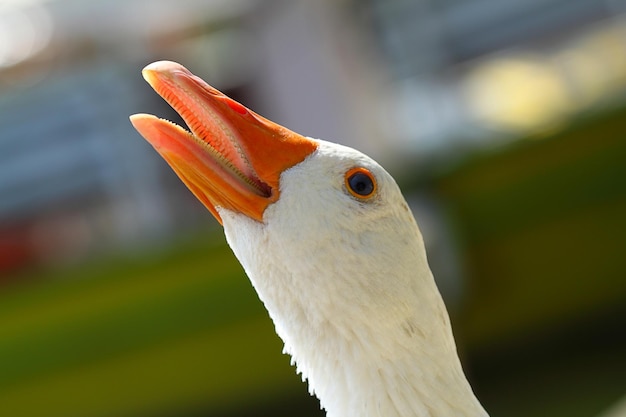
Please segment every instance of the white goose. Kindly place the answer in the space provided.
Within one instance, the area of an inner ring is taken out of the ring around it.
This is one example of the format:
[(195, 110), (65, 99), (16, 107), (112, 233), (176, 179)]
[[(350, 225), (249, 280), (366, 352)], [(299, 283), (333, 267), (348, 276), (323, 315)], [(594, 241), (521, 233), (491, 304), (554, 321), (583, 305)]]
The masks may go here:
[(142, 71), (145, 79), (183, 118), (191, 131), (146, 113), (130, 116), (134, 127), (151, 143), (191, 190), (224, 226), (226, 238), (266, 307), (289, 354), (330, 417), (488, 416), (469, 386), (458, 357), (448, 315), (429, 268), (420, 231), (394, 179), (374, 161), (356, 150), (321, 140), (305, 138), (254, 113), (213, 88), (177, 63), (162, 61), (151, 64)]

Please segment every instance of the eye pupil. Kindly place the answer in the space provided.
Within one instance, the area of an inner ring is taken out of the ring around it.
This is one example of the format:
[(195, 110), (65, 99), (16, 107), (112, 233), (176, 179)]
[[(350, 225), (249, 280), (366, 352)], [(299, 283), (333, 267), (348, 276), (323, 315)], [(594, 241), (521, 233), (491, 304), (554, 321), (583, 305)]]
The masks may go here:
[(371, 194), (374, 190), (374, 184), (372, 178), (366, 174), (361, 172), (357, 172), (348, 177), (348, 184), (352, 190), (357, 194), (361, 196), (367, 196)]
[(367, 168), (361, 167), (354, 167), (346, 172), (344, 178), (346, 190), (353, 196), (361, 200), (368, 199), (375, 195), (377, 188), (376, 180), (374, 176)]

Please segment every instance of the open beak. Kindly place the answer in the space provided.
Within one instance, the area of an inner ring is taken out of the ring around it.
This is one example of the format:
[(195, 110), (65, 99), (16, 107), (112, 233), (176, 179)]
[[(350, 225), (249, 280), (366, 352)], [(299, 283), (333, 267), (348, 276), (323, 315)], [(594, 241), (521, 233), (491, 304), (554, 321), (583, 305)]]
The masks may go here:
[(191, 131), (188, 131), (173, 123), (148, 114), (135, 114), (130, 117), (131, 122), (138, 131), (162, 156), (187, 186), (221, 223), (218, 207), (242, 213), (255, 220), (262, 221), (265, 208), (279, 199), (279, 182), (282, 172), (299, 163), (315, 150), (317, 146), (315, 142), (266, 119), (226, 96), (206, 83), (179, 64), (167, 61), (159, 61), (146, 66), (141, 73), (156, 92), (168, 102), (181, 116)]

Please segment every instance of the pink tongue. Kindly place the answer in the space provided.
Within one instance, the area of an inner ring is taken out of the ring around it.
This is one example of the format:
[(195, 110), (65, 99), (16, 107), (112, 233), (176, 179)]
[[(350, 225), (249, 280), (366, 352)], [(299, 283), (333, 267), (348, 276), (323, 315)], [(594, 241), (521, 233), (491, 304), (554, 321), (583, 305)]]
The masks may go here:
[[(194, 118), (189, 119), (181, 111), (181, 115), (189, 127), (192, 133), (207, 143), (219, 154), (219, 158), (226, 164), (235, 168), (249, 179), (255, 181), (258, 177), (251, 167), (238, 144), (238, 133), (236, 129), (233, 129), (229, 122), (216, 114), (210, 114), (213, 120), (209, 121), (208, 125)], [(245, 107), (233, 101), (232, 104), (237, 105), (245, 112), (248, 110)], [(192, 126), (192, 121), (195, 121)], [(231, 102), (229, 101), (229, 107)]]

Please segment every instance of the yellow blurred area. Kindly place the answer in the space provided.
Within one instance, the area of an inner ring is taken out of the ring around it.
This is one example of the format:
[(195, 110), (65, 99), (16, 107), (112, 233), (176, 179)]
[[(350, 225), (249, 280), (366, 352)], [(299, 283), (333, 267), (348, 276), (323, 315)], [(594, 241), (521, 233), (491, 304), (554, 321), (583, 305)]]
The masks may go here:
[(473, 113), (481, 122), (499, 129), (510, 130), (522, 133), (548, 131), (564, 123), (570, 118), (618, 91), (622, 91), (626, 83), (626, 49), (623, 41), (626, 37), (626, 26), (621, 18), (607, 25), (595, 28), (562, 46), (543, 52), (523, 51), (511, 51), (492, 58), (488, 58), (473, 66), (466, 80), (469, 105)]
[(550, 128), (570, 110), (570, 101), (565, 80), (561, 77), (556, 68), (547, 65), (537, 57), (529, 57), (514, 59), (497, 59), (482, 66), (470, 78), (471, 102), (470, 106), (482, 122), (506, 129), (523, 132)]

